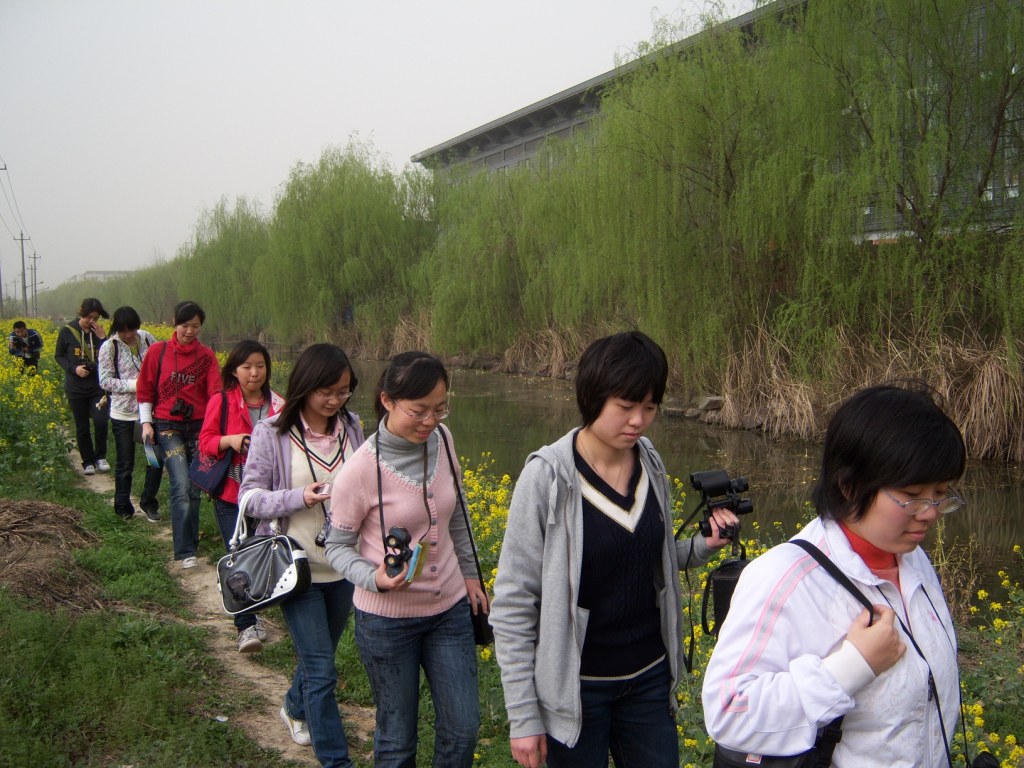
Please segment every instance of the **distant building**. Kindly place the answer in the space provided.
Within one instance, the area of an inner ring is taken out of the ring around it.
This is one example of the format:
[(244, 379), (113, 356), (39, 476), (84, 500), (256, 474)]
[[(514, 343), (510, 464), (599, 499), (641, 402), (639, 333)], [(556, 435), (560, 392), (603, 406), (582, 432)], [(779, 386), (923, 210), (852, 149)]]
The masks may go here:
[(121, 270), (92, 270), (67, 278), (63, 283), (73, 283), (89, 281), (94, 281), (103, 282), (128, 276), (132, 272)]
[[(663, 54), (659, 52), (630, 62), (416, 154), (411, 157), (411, 161), (435, 170), (441, 170), (467, 164), (474, 170), (496, 171), (529, 162), (550, 138), (566, 140), (586, 132), (599, 111), (600, 99), (604, 90), (616, 80), (627, 75)], [(760, 8), (723, 23), (722, 29), (748, 26), (769, 12), (781, 10), (803, 0), (780, 0), (768, 6)], [(672, 45), (673, 50), (681, 52), (695, 44), (701, 37), (701, 33)]]

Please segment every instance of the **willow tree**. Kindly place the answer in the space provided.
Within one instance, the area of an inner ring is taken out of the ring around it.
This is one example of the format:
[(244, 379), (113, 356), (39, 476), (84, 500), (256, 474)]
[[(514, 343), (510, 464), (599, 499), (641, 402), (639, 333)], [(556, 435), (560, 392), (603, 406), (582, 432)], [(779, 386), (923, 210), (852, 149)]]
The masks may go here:
[(306, 340), (328, 338), (349, 322), (356, 322), (362, 332), (379, 336), (385, 334), (401, 313), (410, 309), (410, 270), (414, 269), (429, 233), (421, 220), (429, 204), (421, 198), (425, 186), (412, 171), (397, 176), (369, 146), (351, 142), (344, 148), (327, 148), (316, 165), (298, 164), (293, 168), (275, 207), (270, 230), (270, 249), (257, 270), (268, 296), (267, 315), (273, 318), (274, 331), (281, 337)]

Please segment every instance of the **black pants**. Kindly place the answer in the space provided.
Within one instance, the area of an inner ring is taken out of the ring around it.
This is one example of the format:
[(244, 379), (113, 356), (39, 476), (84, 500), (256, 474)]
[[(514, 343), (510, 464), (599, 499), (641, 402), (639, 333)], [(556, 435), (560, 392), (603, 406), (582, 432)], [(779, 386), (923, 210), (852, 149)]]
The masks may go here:
[[(114, 510), (119, 515), (130, 517), (135, 511), (131, 501), (132, 482), (135, 463), (137, 445), (134, 441), (134, 430), (135, 422), (112, 419), (112, 428), (116, 452)], [(157, 497), (163, 472), (147, 463), (145, 465), (145, 482), (139, 503), (144, 511), (153, 512), (158, 511), (159, 503)]]
[[(106, 459), (109, 415), (109, 397), (102, 408), (97, 406), (106, 393), (100, 393), (90, 397), (78, 398), (69, 397), (68, 400), (75, 424), (77, 444), (83, 467), (96, 464), (97, 460)], [(95, 442), (90, 425), (91, 420), (95, 434)]]

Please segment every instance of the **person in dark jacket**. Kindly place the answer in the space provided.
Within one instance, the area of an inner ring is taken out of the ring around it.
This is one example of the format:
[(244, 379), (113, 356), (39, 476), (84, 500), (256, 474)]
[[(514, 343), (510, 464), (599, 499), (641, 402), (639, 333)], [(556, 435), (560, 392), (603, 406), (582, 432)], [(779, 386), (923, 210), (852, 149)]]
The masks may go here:
[(109, 315), (98, 298), (85, 298), (78, 313), (78, 319), (64, 326), (59, 333), (54, 356), (56, 361), (65, 371), (64, 387), (75, 423), (77, 444), (85, 475), (94, 475), (96, 471), (109, 472), (110, 466), (106, 458), (109, 415), (109, 399), (98, 381), (98, 352), (106, 337), (104, 330), (98, 323), (100, 317), (107, 319)]
[(41, 335), (34, 329), (29, 329), (24, 321), (19, 320), (14, 322), (12, 331), (9, 335), (8, 342), (9, 353), (21, 361), (21, 371), (34, 375), (38, 366), (43, 343)]

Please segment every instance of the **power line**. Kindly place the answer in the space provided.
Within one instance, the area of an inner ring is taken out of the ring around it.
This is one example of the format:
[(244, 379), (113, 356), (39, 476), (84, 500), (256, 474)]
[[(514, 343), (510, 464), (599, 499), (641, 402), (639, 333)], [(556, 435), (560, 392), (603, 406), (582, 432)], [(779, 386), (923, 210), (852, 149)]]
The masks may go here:
[[(0, 177), (0, 187), (3, 191), (7, 205), (22, 233), (26, 232), (29, 229), (25, 226), (15, 194), (12, 180), (6, 162), (0, 156), (0, 171), (6, 173), (7, 177), (7, 184), (5, 187)], [(8, 187), (10, 190), (10, 195), (8, 195)], [(5, 221), (5, 226), (10, 230)], [(15, 235), (11, 232), (12, 237)]]

